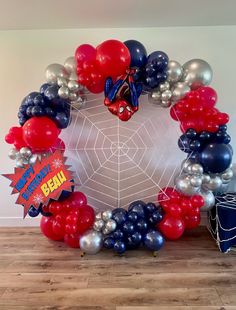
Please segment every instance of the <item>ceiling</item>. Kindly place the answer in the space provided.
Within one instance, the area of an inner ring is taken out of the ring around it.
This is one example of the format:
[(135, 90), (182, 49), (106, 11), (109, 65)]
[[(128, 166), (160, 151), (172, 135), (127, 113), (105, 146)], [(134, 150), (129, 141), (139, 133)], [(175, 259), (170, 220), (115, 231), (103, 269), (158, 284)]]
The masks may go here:
[(236, 25), (236, 0), (125, 0), (26, 0), (0, 0), (0, 30), (33, 29), (52, 29), (75, 28), (100, 28), (131, 27), (151, 27), (192, 26)]

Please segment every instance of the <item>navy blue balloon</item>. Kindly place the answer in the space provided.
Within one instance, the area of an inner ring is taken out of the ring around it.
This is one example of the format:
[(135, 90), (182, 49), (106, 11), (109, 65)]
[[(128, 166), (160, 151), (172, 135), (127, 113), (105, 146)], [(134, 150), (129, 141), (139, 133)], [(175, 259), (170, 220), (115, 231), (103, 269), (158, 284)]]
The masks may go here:
[(215, 141), (218, 142), (227, 144), (230, 143), (231, 139), (231, 138), (227, 133), (226, 131), (219, 130), (219, 131), (215, 133)]
[(148, 62), (156, 63), (157, 61), (161, 61), (163, 66), (162, 68), (163, 70), (167, 68), (169, 59), (166, 53), (165, 53), (161, 51), (154, 51), (156, 52), (152, 52), (148, 57)]
[(42, 215), (46, 217), (49, 217), (53, 215), (52, 213), (44, 211), (43, 209), (43, 205), (41, 204), (38, 209), (41, 214)]
[(157, 231), (151, 230), (153, 231), (150, 231), (146, 234), (145, 235), (143, 241), (144, 239), (144, 244), (148, 249), (153, 251), (157, 251), (161, 249), (164, 243), (164, 239), (162, 235)]
[(182, 151), (186, 153), (190, 153), (191, 151), (189, 147), (190, 145), (190, 141), (184, 133), (183, 136), (182, 134), (178, 140), (178, 146), (180, 149)]
[(22, 105), (33, 105), (33, 101), (36, 96), (38, 96), (39, 92), (32, 92), (26, 96), (23, 100), (21, 104)]
[(135, 232), (131, 235), (129, 235), (125, 241), (126, 247), (129, 249), (134, 249), (138, 247), (141, 243), (142, 241), (142, 237), (141, 233), (137, 232)]
[(56, 85), (52, 85), (50, 86), (46, 89), (44, 93), (45, 97), (49, 100), (52, 100), (58, 97), (58, 91), (59, 87)]
[(122, 240), (124, 238), (124, 234), (122, 230), (120, 229), (116, 229), (113, 233), (113, 238), (116, 240)]
[(111, 237), (109, 236), (105, 238), (103, 242), (103, 246), (108, 249), (110, 249), (114, 248), (115, 240)]
[(33, 101), (34, 105), (44, 106), (46, 105), (46, 101), (45, 101), (43, 96), (42, 94), (38, 94), (38, 95), (34, 97)]
[(209, 141), (212, 137), (212, 133), (207, 131), (202, 131), (199, 135), (198, 137), (199, 141), (205, 141), (203, 142)]
[(150, 215), (150, 216), (148, 220), (150, 224), (154, 226), (155, 225), (161, 222), (163, 218), (163, 214), (159, 211), (158, 210), (154, 212)]
[(136, 222), (136, 230), (140, 232), (141, 233), (145, 233), (148, 229), (148, 224), (146, 220), (141, 218), (141, 219)]
[(130, 67), (136, 67), (140, 68), (146, 65), (147, 61), (147, 52), (143, 44), (138, 41), (134, 40), (128, 40), (123, 43), (127, 46), (127, 47), (130, 53), (131, 58), (131, 62)]
[(130, 221), (125, 221), (123, 225), (122, 229), (125, 234), (132, 234), (134, 231), (134, 224)]
[(202, 165), (204, 167), (204, 171), (206, 172), (215, 173), (220, 173), (226, 170), (230, 165), (232, 161), (232, 152), (231, 148), (229, 144), (217, 143), (209, 143), (199, 154), (199, 161)]
[(115, 252), (118, 252), (116, 253), (121, 254), (125, 252), (126, 248), (125, 243), (123, 241), (119, 240), (117, 240), (116, 242), (115, 240), (114, 247)]
[(192, 151), (199, 151), (201, 147), (201, 142), (198, 140), (193, 140), (191, 141), (190, 141), (189, 145), (189, 149)]
[(135, 223), (138, 219), (139, 218), (137, 213), (132, 211), (130, 211), (129, 213), (128, 211), (127, 219), (132, 222)]
[(58, 112), (55, 117), (54, 119), (58, 127), (58, 128), (63, 129), (67, 127), (68, 127), (70, 119), (64, 112)]
[(45, 112), (46, 116), (51, 117), (55, 117), (56, 115), (56, 111), (50, 107), (46, 107), (45, 110)]
[(157, 207), (154, 203), (150, 202), (148, 203), (147, 203), (145, 207), (144, 207), (146, 212), (149, 214), (150, 213), (152, 213), (157, 210)]
[(195, 139), (197, 137), (197, 133), (196, 130), (190, 128), (190, 129), (187, 130), (185, 134), (187, 138), (191, 139)]
[(40, 106), (33, 106), (31, 110), (31, 115), (34, 116), (44, 116), (45, 112), (43, 108)]
[(151, 77), (155, 75), (156, 71), (156, 69), (152, 63), (148, 64), (147, 64), (145, 68), (145, 71), (146, 77)]
[(226, 125), (221, 125), (219, 126), (219, 130), (223, 131), (227, 131), (227, 125), (225, 124)]
[(34, 206), (30, 206), (29, 210), (28, 211), (28, 215), (31, 217), (37, 217), (40, 213), (40, 209), (38, 208), (37, 210)]
[(115, 211), (116, 209), (113, 212), (112, 219), (114, 219), (116, 221), (117, 225), (123, 225), (123, 224), (127, 219), (127, 211), (123, 209), (122, 209), (119, 211)]
[(47, 83), (43, 84), (42, 84), (40, 88), (40, 93), (44, 94), (44, 93), (48, 87), (52, 86), (51, 85)]
[(121, 212), (125, 214), (128, 212), (124, 209), (122, 208), (116, 208), (112, 210), (112, 214), (114, 215), (116, 213)]
[(132, 211), (136, 213), (137, 213), (138, 217), (140, 217), (144, 218), (145, 216), (145, 209), (144, 209), (146, 205), (143, 201), (139, 200), (140, 201), (135, 201), (130, 204), (128, 208), (128, 211)]

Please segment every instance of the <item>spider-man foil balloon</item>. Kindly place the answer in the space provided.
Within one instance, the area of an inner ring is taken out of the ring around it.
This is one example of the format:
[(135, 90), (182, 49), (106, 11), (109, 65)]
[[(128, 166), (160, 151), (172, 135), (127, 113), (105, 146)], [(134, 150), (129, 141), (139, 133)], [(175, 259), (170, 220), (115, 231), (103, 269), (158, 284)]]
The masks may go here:
[(127, 74), (122, 76), (117, 80), (114, 85), (111, 78), (107, 78), (105, 84), (105, 91), (104, 89), (105, 96), (104, 105), (108, 106), (108, 110), (113, 114), (118, 116), (120, 120), (124, 121), (128, 121), (132, 116), (138, 109), (138, 98), (141, 94), (142, 88), (140, 84), (135, 84), (132, 76), (135, 70), (130, 70)]

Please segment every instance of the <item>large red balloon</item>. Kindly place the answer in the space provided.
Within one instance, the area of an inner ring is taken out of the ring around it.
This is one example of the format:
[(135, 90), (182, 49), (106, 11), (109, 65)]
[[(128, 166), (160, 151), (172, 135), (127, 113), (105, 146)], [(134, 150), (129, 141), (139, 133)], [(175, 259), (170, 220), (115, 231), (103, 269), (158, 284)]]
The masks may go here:
[(64, 241), (69, 247), (74, 248), (79, 248), (80, 246), (80, 235), (79, 233), (76, 233), (72, 234), (65, 234), (64, 239)]
[(106, 76), (118, 77), (120, 75), (124, 74), (130, 65), (131, 60), (130, 53), (127, 47), (121, 42), (117, 40), (107, 40), (102, 43), (97, 47), (97, 51), (96, 58), (98, 67), (101, 72), (102, 73)]
[(41, 232), (48, 238), (55, 241), (59, 241), (63, 240), (63, 238), (61, 234), (56, 234), (53, 229), (54, 217), (48, 217), (42, 216), (40, 224)]
[(82, 208), (81, 207), (80, 217), (78, 223), (78, 232), (82, 234), (93, 226), (95, 218), (95, 214), (93, 208), (87, 205)]
[(171, 216), (165, 215), (162, 221), (158, 226), (159, 230), (162, 232), (165, 237), (171, 240), (176, 240), (180, 238), (184, 232), (185, 227), (184, 222), (183, 220), (179, 218), (175, 218)]
[(28, 147), (35, 150), (42, 151), (46, 151), (54, 145), (58, 137), (59, 133), (59, 131), (56, 125), (50, 118), (46, 117), (33, 117), (28, 120), (27, 120), (23, 126), (23, 139), (26, 143)]
[(77, 48), (75, 53), (75, 57), (79, 66), (82, 67), (85, 61), (91, 63), (95, 62), (96, 58), (96, 50), (92, 45), (86, 44), (82, 44)]
[(68, 199), (71, 206), (74, 207), (80, 208), (80, 207), (88, 205), (87, 204), (87, 199), (85, 195), (81, 192), (74, 192), (70, 195), (69, 199)]

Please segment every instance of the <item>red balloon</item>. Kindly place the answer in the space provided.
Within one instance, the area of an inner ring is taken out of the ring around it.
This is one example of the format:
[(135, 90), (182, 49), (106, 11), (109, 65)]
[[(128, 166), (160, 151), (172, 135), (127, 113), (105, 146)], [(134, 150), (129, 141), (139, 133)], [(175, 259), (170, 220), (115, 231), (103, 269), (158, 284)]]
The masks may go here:
[(65, 144), (63, 140), (59, 138), (58, 138), (55, 143), (50, 150), (53, 152), (55, 152), (57, 150), (63, 151), (64, 153), (65, 149)]
[(48, 217), (42, 216), (40, 223), (41, 232), (48, 238), (52, 240), (57, 241), (63, 240), (62, 236), (60, 234), (56, 234), (53, 230), (53, 227), (54, 217)]
[(77, 48), (75, 53), (75, 57), (79, 66), (81, 66), (83, 65), (85, 61), (90, 62), (94, 62), (96, 58), (96, 50), (92, 45), (86, 44), (82, 44)]
[(178, 202), (180, 200), (181, 196), (174, 188), (170, 187), (166, 187), (162, 189), (162, 191), (158, 193), (157, 200), (159, 202), (163, 201), (167, 201), (171, 199), (171, 202), (175, 202), (174, 201)]
[(78, 214), (74, 212), (70, 212), (68, 216), (67, 214), (66, 221), (66, 223), (69, 225), (76, 225), (78, 221)]
[(180, 204), (183, 214), (187, 214), (192, 207), (193, 207), (192, 203), (189, 198), (182, 198)]
[(180, 218), (182, 214), (182, 210), (180, 206), (177, 204), (173, 202), (172, 202), (168, 204), (163, 206), (162, 204), (162, 207), (167, 214), (175, 218)]
[(200, 223), (200, 214), (196, 215), (185, 215), (184, 220), (186, 230), (187, 229), (192, 229), (198, 227)]
[(62, 203), (58, 201), (51, 201), (48, 206), (48, 208), (49, 212), (53, 214), (54, 215), (56, 215), (62, 212), (63, 210)]
[(201, 102), (202, 100), (203, 102), (203, 104), (209, 108), (214, 107), (217, 101), (217, 95), (216, 91), (213, 88), (206, 86), (198, 89), (197, 92), (199, 94)]
[(204, 198), (200, 195), (192, 195), (190, 199), (193, 207), (198, 208), (202, 208), (200, 207), (204, 206)]
[(80, 246), (80, 235), (79, 233), (76, 233), (72, 234), (65, 234), (64, 239), (64, 241), (69, 247), (74, 248), (79, 248)]
[(91, 82), (89, 73), (88, 73), (85, 71), (83, 71), (83, 72), (79, 74), (78, 78), (78, 82), (82, 85), (88, 87), (86, 86), (90, 85)]
[(115, 77), (117, 77), (125, 73), (129, 66), (130, 66), (131, 56), (130, 58), (130, 53), (127, 47), (121, 42), (117, 40), (107, 40), (102, 43), (98, 46), (96, 50), (97, 50), (96, 58), (99, 71), (105, 75), (106, 77), (110, 76)]
[(184, 232), (185, 227), (184, 222), (183, 220), (179, 218), (175, 218), (171, 216), (167, 215), (165, 215), (162, 221), (158, 226), (158, 227), (165, 237), (171, 240), (176, 240), (180, 238)]
[(93, 208), (89, 206), (84, 206), (81, 210), (80, 217), (78, 223), (78, 232), (83, 233), (92, 227), (94, 223), (95, 218), (95, 214)]
[(217, 124), (220, 125), (224, 125), (224, 124), (228, 123), (229, 119), (229, 115), (226, 113), (221, 113), (221, 112), (216, 116), (217, 120)]
[(54, 235), (55, 233), (58, 237), (59, 239), (59, 235), (61, 239), (60, 239), (61, 241), (64, 237), (65, 232), (65, 228), (64, 223), (61, 222), (56, 220), (57, 219), (53, 220), (52, 228)]
[(70, 195), (69, 199), (68, 199), (72, 207), (76, 207), (79, 208), (83, 206), (86, 206), (87, 204), (87, 199), (85, 195), (81, 192), (74, 192)]
[(71, 225), (67, 224), (66, 226), (65, 224), (65, 232), (68, 234), (73, 234), (77, 232), (78, 228), (78, 226), (76, 225)]
[(56, 125), (50, 118), (46, 117), (33, 117), (28, 120), (27, 120), (23, 126), (23, 139), (27, 145), (31, 148), (35, 150), (44, 151), (46, 151), (55, 144), (59, 134), (58, 129)]

